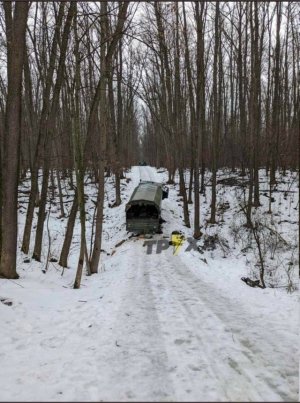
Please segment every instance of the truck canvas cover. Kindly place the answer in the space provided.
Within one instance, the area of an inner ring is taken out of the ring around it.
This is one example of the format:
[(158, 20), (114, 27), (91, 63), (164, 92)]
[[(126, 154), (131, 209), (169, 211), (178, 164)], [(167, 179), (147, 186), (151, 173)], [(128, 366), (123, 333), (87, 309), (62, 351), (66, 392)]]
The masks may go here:
[(131, 197), (125, 208), (126, 214), (126, 227), (127, 231), (130, 231), (144, 233), (154, 233), (160, 230), (160, 219), (161, 203), (163, 195), (162, 185), (163, 184), (149, 181), (143, 181), (135, 188)]
[(126, 206), (126, 212), (130, 207), (131, 205), (140, 203), (145, 202), (145, 204), (154, 204), (160, 212), (162, 196), (162, 184), (154, 182), (143, 181), (136, 187), (129, 201)]

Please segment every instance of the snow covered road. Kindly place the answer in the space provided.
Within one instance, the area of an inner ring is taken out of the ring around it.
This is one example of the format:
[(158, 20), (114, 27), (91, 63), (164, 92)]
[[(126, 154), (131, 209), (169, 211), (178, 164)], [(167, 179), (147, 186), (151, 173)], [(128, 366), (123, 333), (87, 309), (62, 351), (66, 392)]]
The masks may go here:
[[(181, 249), (178, 255), (173, 255), (172, 246), (158, 254), (154, 245), (152, 254), (148, 254), (144, 239), (130, 238), (103, 261), (103, 270), (99, 275), (83, 279), (83, 287), (77, 291), (67, 288), (73, 275), (70, 271), (57, 280), (57, 273), (51, 272), (21, 281), (24, 288), (3, 280), (0, 291), (15, 300), (11, 308), (0, 304), (1, 321), (0, 374), (0, 400), (60, 401), (115, 400), (126, 401), (298, 401), (298, 319), (296, 305), (297, 298), (281, 294), (276, 295), (269, 290), (250, 289), (238, 279), (235, 284), (226, 277), (226, 269), (234, 262), (227, 260), (222, 261), (223, 282), (217, 279), (218, 272), (199, 260), (199, 256)], [(169, 198), (163, 201), (164, 235), (168, 236), (180, 220), (174, 188)], [(151, 167), (134, 167), (128, 196), (139, 179), (161, 181), (161, 176)], [(112, 228), (116, 228), (116, 220), (122, 220), (124, 205), (118, 210), (112, 208), (110, 213), (120, 217), (109, 216), (107, 220)], [(155, 235), (154, 239), (166, 239), (161, 235)]]
[[(286, 353), (293, 346), (285, 345), (284, 338), (286, 331), (283, 324), (273, 323), (275, 317), (269, 318), (262, 313), (255, 315), (246, 311), (243, 306), (237, 304), (227, 295), (222, 294), (210, 285), (200, 280), (189, 268), (180, 256), (173, 256), (171, 247), (160, 254), (147, 255), (141, 240), (128, 242), (125, 247), (129, 281), (124, 287), (126, 292), (119, 315), (125, 319), (128, 312), (128, 332), (120, 332), (119, 341), (131, 355), (130, 361), (140, 360), (140, 377), (135, 373), (130, 373), (130, 368), (126, 369), (132, 396), (142, 400), (216, 400), (243, 401), (284, 400), (297, 399), (297, 390), (298, 362), (297, 355), (292, 356)], [(142, 378), (144, 383), (142, 395), (137, 395), (133, 392), (138, 390)], [(297, 352), (297, 337), (294, 337), (295, 353)], [(122, 392), (115, 397), (122, 400)]]
[(140, 180), (151, 181), (159, 181), (158, 174), (157, 176), (156, 170), (151, 167), (147, 166), (139, 166), (139, 172), (138, 172)]

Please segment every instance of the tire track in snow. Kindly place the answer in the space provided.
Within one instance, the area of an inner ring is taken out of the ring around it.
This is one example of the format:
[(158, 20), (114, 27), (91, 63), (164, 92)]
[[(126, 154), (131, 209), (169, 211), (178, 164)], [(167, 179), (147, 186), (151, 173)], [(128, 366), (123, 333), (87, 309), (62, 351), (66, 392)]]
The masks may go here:
[[(149, 279), (154, 299), (149, 300), (161, 323), (162, 343), (166, 345), (169, 363), (168, 368), (173, 366), (173, 357), (180, 356), (182, 365), (174, 369), (173, 373), (175, 382), (181, 377), (181, 387), (177, 387), (176, 399), (199, 398), (199, 393), (206, 398), (218, 399), (222, 396), (229, 400), (284, 400), (297, 400), (297, 363), (295, 357), (286, 357), (284, 349), (280, 350), (281, 336), (278, 332), (274, 333), (272, 328), (269, 329), (270, 335), (265, 341), (266, 328), (259, 315), (249, 314), (227, 297), (222, 295), (211, 286), (201, 281), (185, 264), (180, 257), (174, 257), (168, 250), (159, 255), (145, 255), (143, 261), (143, 269)], [(146, 180), (156, 180), (156, 171), (151, 167), (139, 167), (140, 178)], [(205, 371), (210, 374), (205, 385), (199, 386), (199, 378), (195, 376), (195, 372), (201, 373), (201, 377), (206, 376)], [(141, 246), (138, 241), (130, 252), (132, 256), (141, 256), (137, 248)], [(195, 360), (190, 360), (188, 356), (192, 350), (199, 357)], [(185, 336), (171, 341), (174, 332)], [(175, 326), (173, 334), (167, 331), (171, 325)], [(281, 360), (277, 362), (278, 352)], [(277, 353), (273, 356), (274, 349)]]
[(143, 180), (148, 181), (152, 181), (156, 182), (157, 181), (157, 177), (155, 168), (148, 166), (139, 166), (139, 171), (140, 179)]
[[(118, 363), (117, 379), (129, 378), (127, 382), (123, 383), (114, 397), (119, 398), (125, 395), (130, 399), (177, 400), (199, 400), (199, 395), (209, 400), (217, 400), (222, 395), (228, 400), (259, 400), (260, 395), (253, 390), (253, 384), (243, 375), (237, 376), (231, 366), (225, 364), (225, 370), (220, 358), (220, 351), (212, 350), (209, 345), (215, 329), (209, 329), (204, 332), (201, 324), (207, 320), (214, 324), (220, 323), (218, 330), (221, 334), (224, 325), (213, 314), (201, 300), (199, 295), (188, 289), (176, 271), (177, 265), (174, 259), (167, 254), (155, 255), (147, 255), (141, 241), (131, 242), (131, 247), (127, 249), (127, 255), (128, 263), (135, 261), (134, 265), (128, 266), (127, 277), (128, 281), (124, 287), (123, 303), (116, 320), (116, 325), (121, 331), (118, 335), (118, 341), (125, 355)], [(189, 309), (190, 303), (197, 306), (196, 312)], [(142, 389), (145, 394), (141, 394), (139, 385), (143, 385)], [(225, 336), (231, 339), (230, 333)]]
[[(217, 400), (222, 396), (227, 400), (259, 400), (260, 396), (256, 393), (250, 380), (243, 374), (237, 374), (227, 362), (227, 353), (234, 355), (236, 347), (232, 345), (232, 351), (224, 350), (222, 342), (227, 338), (227, 345), (234, 344), (230, 334), (224, 333), (224, 325), (203, 302), (200, 297), (200, 293), (195, 293), (188, 288), (177, 272), (178, 262), (175, 266), (170, 255), (165, 263), (160, 266), (158, 270), (153, 269), (153, 289), (159, 289), (158, 284), (163, 285), (164, 289), (169, 291), (164, 299), (157, 291), (157, 305), (161, 313), (161, 322), (167, 331), (169, 342), (169, 359), (177, 366), (176, 377), (180, 379), (177, 392), (179, 400), (186, 399), (188, 390), (192, 400), (196, 400), (199, 395), (209, 400)], [(172, 304), (172, 320), (169, 320), (168, 304)]]
[[(191, 328), (199, 343), (199, 351), (203, 351), (201, 356), (206, 355), (207, 369), (216, 379), (216, 387), (220, 389), (215, 398), (223, 396), (230, 400), (265, 400), (266, 396), (273, 400), (297, 400), (297, 391), (291, 388), (288, 381), (284, 390), (276, 386), (276, 378), (286, 376), (282, 370), (282, 362), (272, 362), (272, 350), (263, 339), (260, 340), (260, 348), (245, 341), (251, 340), (252, 332), (255, 327), (252, 318), (245, 312), (241, 312), (239, 307), (232, 305), (229, 299), (220, 298), (213, 289), (210, 289), (191, 273), (187, 267), (177, 257), (170, 256), (168, 263), (161, 268), (156, 284), (164, 282), (174, 295), (173, 298), (177, 307), (177, 311), (182, 313), (186, 319), (186, 328)], [(295, 388), (296, 382), (296, 371), (291, 381)], [(242, 331), (239, 335), (234, 331), (238, 327), (242, 327)]]
[(110, 400), (121, 400), (164, 401), (174, 399), (174, 388), (169, 373), (167, 355), (160, 324), (149, 278), (150, 273), (146, 270), (144, 250), (139, 240), (135, 241), (129, 241), (130, 245), (124, 258), (128, 263), (123, 286), (123, 290), (119, 306), (115, 308), (118, 312), (114, 320), (114, 337), (116, 337), (118, 346), (115, 350), (114, 356), (110, 358), (115, 369), (110, 375), (110, 381), (114, 381), (116, 387), (109, 396)]
[[(281, 399), (284, 401), (298, 400), (298, 392), (297, 385), (298, 381), (297, 340), (295, 337), (294, 355), (287, 356), (281, 332), (279, 328), (274, 329), (274, 324), (271, 322), (268, 323), (263, 321), (259, 314), (249, 313), (235, 303), (229, 298), (219, 293), (211, 286), (202, 282), (182, 261), (178, 268), (178, 273), (188, 289), (200, 294), (201, 299), (212, 311), (223, 324), (225, 331), (232, 333), (239, 344), (239, 349), (243, 354), (247, 362), (247, 366), (251, 371), (252, 379), (254, 373), (253, 385), (258, 385), (257, 389), (263, 390), (262, 385), (269, 386), (269, 391), (268, 398), (276, 394), (272, 399)], [(239, 360), (231, 363), (234, 368), (238, 368), (243, 373), (249, 372), (238, 365)], [(266, 399), (262, 393), (261, 398)], [(246, 361), (242, 357), (242, 362)], [(278, 378), (281, 382), (277, 383)], [(282, 384), (285, 379), (285, 385)]]
[[(174, 257), (169, 249), (159, 254), (147, 255), (141, 240), (131, 242), (126, 252), (128, 280), (124, 288), (123, 303), (116, 321), (121, 330), (119, 336), (124, 356), (130, 358), (131, 363), (127, 370), (128, 387), (125, 394), (128, 399), (157, 400), (221, 400), (238, 401), (281, 400), (286, 401), (297, 400), (297, 372), (296, 361), (284, 356), (284, 350), (280, 353), (282, 360), (276, 363), (281, 335), (273, 334), (271, 328), (267, 340), (262, 339), (265, 334), (264, 323), (260, 323), (260, 317), (250, 314), (237, 305), (228, 297), (222, 295), (210, 285), (202, 282), (186, 265), (179, 256)], [(156, 181), (155, 170), (150, 167), (139, 167), (140, 179)], [(119, 364), (119, 377), (124, 376), (127, 361), (124, 357)], [(115, 397), (124, 396), (124, 384)], [(277, 354), (272, 357), (273, 350), (277, 349)], [(278, 377), (282, 381), (277, 383)]]

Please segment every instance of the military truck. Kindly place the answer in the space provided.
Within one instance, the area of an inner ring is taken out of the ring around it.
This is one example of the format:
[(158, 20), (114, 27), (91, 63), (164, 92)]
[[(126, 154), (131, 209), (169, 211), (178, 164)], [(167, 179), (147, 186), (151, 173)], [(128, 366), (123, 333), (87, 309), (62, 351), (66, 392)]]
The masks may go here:
[(130, 199), (125, 208), (126, 214), (126, 230), (134, 233), (145, 234), (157, 233), (161, 232), (161, 205), (162, 199), (168, 197), (168, 188), (163, 184), (151, 181), (141, 181), (137, 187), (134, 190)]

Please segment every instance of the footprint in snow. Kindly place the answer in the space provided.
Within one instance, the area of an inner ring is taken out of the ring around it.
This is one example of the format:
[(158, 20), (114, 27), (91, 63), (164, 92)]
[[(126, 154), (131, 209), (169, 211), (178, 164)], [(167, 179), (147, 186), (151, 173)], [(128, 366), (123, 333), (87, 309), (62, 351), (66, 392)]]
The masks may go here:
[(55, 337), (51, 337), (51, 338), (46, 339), (42, 341), (40, 343), (42, 347), (56, 348), (62, 346), (64, 344), (65, 340), (64, 338)]
[(177, 345), (182, 345), (180, 344), (188, 343), (188, 344), (192, 342), (189, 340), (179, 339), (175, 339), (174, 343)]

